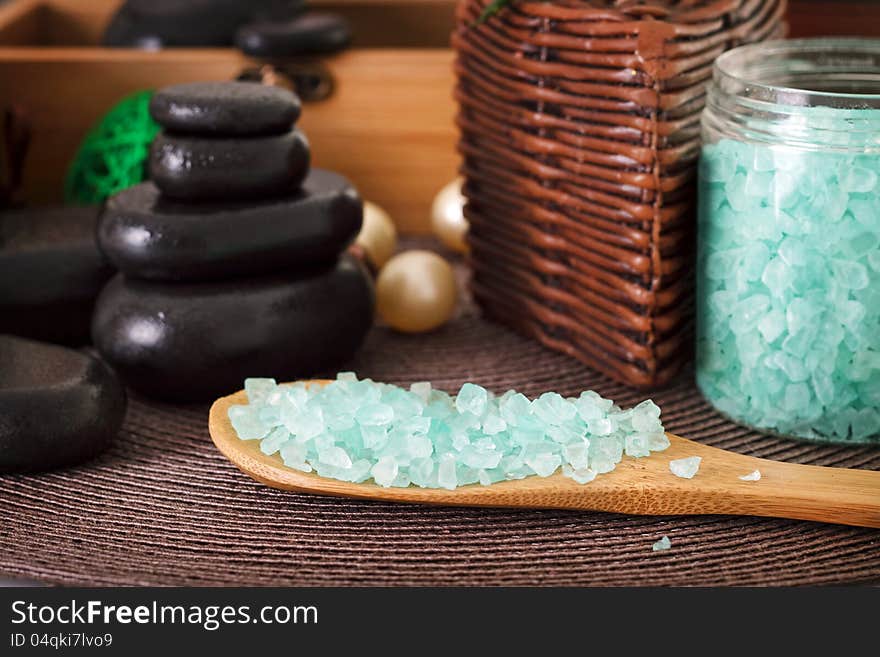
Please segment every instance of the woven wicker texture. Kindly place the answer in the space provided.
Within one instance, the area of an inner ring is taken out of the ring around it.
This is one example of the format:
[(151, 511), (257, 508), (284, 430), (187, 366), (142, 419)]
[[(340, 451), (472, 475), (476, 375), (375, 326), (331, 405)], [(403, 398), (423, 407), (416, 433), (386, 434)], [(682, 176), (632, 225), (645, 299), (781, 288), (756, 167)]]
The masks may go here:
[(688, 357), (692, 334), (694, 166), (699, 150), (699, 115), (714, 58), (732, 46), (782, 35), (785, 0), (595, 1), (516, 2), (483, 24), (474, 23), (490, 0), (465, 0), (459, 4), (456, 35), (460, 140), (470, 225), (475, 295), (485, 310), (495, 318), (620, 380), (645, 387), (670, 380)]
[[(90, 465), (34, 476), (0, 476), (0, 575), (82, 585), (626, 585), (800, 584), (880, 582), (880, 531), (784, 520), (723, 517), (636, 517), (591, 513), (432, 508), (314, 497), (266, 489), (239, 472), (214, 449), (207, 433), (207, 406), (176, 407), (134, 398), (120, 440), (110, 452)], [(569, 394), (591, 387), (628, 405), (644, 396), (586, 368), (583, 364), (482, 319), (469, 304), (458, 319), (430, 336), (402, 336), (377, 327), (352, 367), (365, 376), (400, 384), (427, 379), (450, 391), (469, 379), (501, 391), (513, 386), (533, 395), (550, 389)], [(653, 392), (670, 431), (726, 449), (793, 462), (880, 470), (880, 448), (809, 445), (760, 435), (724, 421), (699, 398), (686, 372), (673, 383)], [(665, 534), (673, 541), (670, 552), (652, 553), (651, 544)]]

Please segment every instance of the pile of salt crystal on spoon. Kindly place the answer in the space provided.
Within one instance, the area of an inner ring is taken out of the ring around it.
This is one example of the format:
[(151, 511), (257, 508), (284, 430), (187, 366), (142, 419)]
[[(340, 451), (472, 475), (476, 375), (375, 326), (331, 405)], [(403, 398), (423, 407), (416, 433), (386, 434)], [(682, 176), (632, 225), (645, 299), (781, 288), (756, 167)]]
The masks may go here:
[(336, 380), (324, 386), (298, 384), (278, 385), (273, 379), (249, 379), (244, 383), (249, 404), (231, 406), (228, 415), (237, 435), (244, 440), (259, 440), (262, 453), (279, 454), (286, 467), (354, 483), (372, 480), (379, 486), (447, 488), (477, 483), (486, 484), (536, 475), (546, 477), (561, 469), (564, 475), (582, 484), (613, 470), (624, 456), (640, 458), (670, 446), (660, 419), (660, 409), (650, 400), (625, 411), (593, 391), (584, 392), (578, 398), (566, 398), (550, 391), (533, 400), (512, 390), (497, 397), (477, 384), (465, 383), (454, 397), (426, 383), (415, 383), (407, 390), (396, 386), (359, 379), (352, 373), (340, 373)]

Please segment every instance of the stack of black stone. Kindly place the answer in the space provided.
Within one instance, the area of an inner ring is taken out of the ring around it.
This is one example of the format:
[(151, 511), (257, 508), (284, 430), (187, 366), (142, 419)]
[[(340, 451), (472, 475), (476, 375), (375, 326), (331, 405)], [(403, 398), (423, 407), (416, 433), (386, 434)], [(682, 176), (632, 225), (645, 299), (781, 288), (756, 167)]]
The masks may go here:
[(203, 400), (239, 389), (246, 376), (300, 379), (339, 365), (357, 350), (373, 321), (373, 285), (359, 261), (344, 253), (362, 227), (362, 201), (350, 183), (339, 174), (310, 168), (310, 148), (304, 135), (294, 127), (301, 107), (295, 95), (281, 88), (245, 82), (179, 84), (156, 93), (150, 106), (152, 116), (164, 129), (152, 146), (149, 180), (109, 198), (98, 223), (98, 243), (105, 256), (122, 272), (107, 284), (96, 305), (91, 334), (96, 347), (131, 387), (156, 397), (178, 401)]

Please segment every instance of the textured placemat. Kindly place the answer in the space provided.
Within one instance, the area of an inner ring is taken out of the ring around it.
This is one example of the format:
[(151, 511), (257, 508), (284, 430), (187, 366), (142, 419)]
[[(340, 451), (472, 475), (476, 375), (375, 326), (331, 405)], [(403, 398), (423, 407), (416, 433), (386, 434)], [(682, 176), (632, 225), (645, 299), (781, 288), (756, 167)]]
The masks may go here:
[[(0, 476), (0, 574), (55, 583), (86, 585), (698, 585), (731, 584), (762, 585), (880, 582), (880, 531), (795, 521), (726, 517), (631, 517), (598, 513), (431, 508), (314, 497), (269, 490), (240, 473), (215, 450), (206, 431), (207, 407), (173, 407), (134, 397), (119, 441), (107, 455), (87, 466), (36, 476)], [(376, 328), (352, 368), (362, 375), (402, 385), (425, 379), (451, 391), (469, 379), (501, 391), (511, 386), (533, 395), (549, 389), (569, 395), (590, 387), (627, 405), (643, 396), (483, 319), (467, 303), (459, 318), (431, 336), (407, 337)], [(809, 445), (761, 435), (725, 422), (700, 399), (687, 372), (652, 396), (662, 407), (668, 430), (722, 448), (768, 458), (820, 465), (880, 470), (880, 448)], [(650, 545), (666, 533), (673, 543), (669, 552), (653, 553)]]

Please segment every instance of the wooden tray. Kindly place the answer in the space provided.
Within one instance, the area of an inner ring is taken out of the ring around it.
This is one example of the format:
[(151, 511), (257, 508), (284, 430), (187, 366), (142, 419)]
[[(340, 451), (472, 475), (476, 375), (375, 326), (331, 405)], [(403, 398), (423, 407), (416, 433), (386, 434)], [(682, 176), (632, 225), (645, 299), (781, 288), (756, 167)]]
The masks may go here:
[[(459, 160), (455, 148), (452, 55), (447, 46), (452, 23), (452, 0), (313, 0), (312, 5), (348, 16), (355, 31), (355, 47), (324, 62), (337, 84), (328, 100), (306, 104), (301, 124), (312, 144), (315, 165), (339, 171), (350, 178), (365, 196), (388, 209), (403, 232), (428, 232), (430, 204), (437, 191), (455, 176)], [(232, 78), (253, 62), (234, 49), (171, 49), (159, 52), (102, 48), (97, 45), (103, 29), (120, 0), (15, 0), (0, 7), (0, 108), (14, 103), (27, 111), (35, 131), (25, 167), (24, 196), (32, 204), (59, 202), (64, 175), (80, 141), (92, 124), (116, 101), (134, 91), (187, 81)]]
[[(350, 177), (367, 197), (387, 207), (403, 231), (421, 233), (429, 230), (429, 208), (435, 192), (455, 175), (459, 159), (455, 150), (452, 54), (447, 48), (456, 0), (310, 0), (313, 6), (343, 14), (351, 21), (356, 33), (355, 48), (325, 62), (337, 81), (337, 90), (329, 100), (308, 105), (301, 123), (312, 141), (316, 165), (336, 169)], [(11, 0), (0, 6), (0, 108), (14, 103), (27, 108), (36, 130), (25, 170), (25, 197), (34, 204), (60, 201), (64, 172), (89, 127), (116, 101), (135, 90), (200, 79), (228, 79), (253, 62), (230, 49), (178, 49), (155, 53), (97, 47), (103, 29), (120, 0)], [(788, 18), (792, 36), (823, 34), (880, 34), (880, 3), (873, 0), (792, 0)]]

